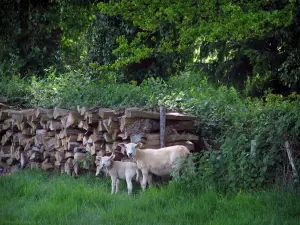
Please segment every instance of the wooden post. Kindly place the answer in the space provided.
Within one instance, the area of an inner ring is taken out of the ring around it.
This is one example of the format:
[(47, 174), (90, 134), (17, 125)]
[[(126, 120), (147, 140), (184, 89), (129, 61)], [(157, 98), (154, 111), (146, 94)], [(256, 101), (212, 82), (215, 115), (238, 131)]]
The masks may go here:
[(296, 168), (294, 162), (292, 154), (289, 143), (288, 141), (285, 141), (285, 148), (287, 152), (289, 161), (292, 168), (294, 180), (294, 181), (296, 184), (299, 180), (299, 176)]
[(256, 156), (256, 149), (257, 145), (256, 140), (251, 140), (251, 148), (250, 153), (251, 157), (255, 158)]
[(161, 148), (165, 147), (165, 135), (166, 119), (166, 110), (165, 106), (162, 106), (161, 104), (160, 109), (160, 146)]

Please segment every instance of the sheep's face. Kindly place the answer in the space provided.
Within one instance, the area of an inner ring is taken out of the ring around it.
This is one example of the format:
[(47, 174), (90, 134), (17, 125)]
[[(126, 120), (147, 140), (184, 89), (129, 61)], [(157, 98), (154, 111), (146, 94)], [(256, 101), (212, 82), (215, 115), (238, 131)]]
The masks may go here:
[(110, 168), (112, 164), (112, 157), (104, 156), (101, 158), (100, 165), (101, 169), (108, 168)]
[(137, 154), (136, 153), (137, 148), (140, 148), (141, 147), (141, 143), (130, 143), (126, 144), (122, 143), (123, 144), (119, 144), (120, 146), (125, 148), (126, 154), (127, 152), (128, 157), (132, 158), (133, 157)]

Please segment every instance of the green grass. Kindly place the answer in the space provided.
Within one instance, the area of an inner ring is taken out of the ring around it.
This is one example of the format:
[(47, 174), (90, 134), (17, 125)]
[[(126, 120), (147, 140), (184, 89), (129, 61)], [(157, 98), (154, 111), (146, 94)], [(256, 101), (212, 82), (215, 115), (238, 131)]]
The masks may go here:
[(212, 190), (202, 190), (204, 188), (186, 187), (181, 184), (173, 182), (168, 185), (157, 188), (153, 188), (143, 193), (136, 187), (133, 196), (127, 196), (124, 180), (120, 188), (121, 192), (115, 195), (110, 195), (110, 180), (101, 178), (95, 178), (93, 174), (87, 174), (76, 180), (72, 177), (39, 171), (26, 170), (9, 176), (0, 177), (0, 224), (43, 224), (48, 225), (70, 224), (74, 225), (79, 224), (97, 225), (104, 224), (156, 224), (179, 224), (238, 225), (249, 224), (268, 225), (272, 224), (285, 225), (298, 225), (300, 220), (300, 206), (299, 195), (290, 192), (272, 191), (242, 192), (231, 194), (221, 194)]

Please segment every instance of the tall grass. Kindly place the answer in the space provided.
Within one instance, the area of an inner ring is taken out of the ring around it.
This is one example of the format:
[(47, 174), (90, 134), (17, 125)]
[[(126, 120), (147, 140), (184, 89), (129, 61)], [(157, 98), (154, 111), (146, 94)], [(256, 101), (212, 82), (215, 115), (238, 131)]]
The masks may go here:
[(90, 224), (156, 224), (204, 224), (225, 225), (262, 224), (298, 225), (300, 220), (300, 207), (299, 194), (277, 191), (240, 192), (236, 194), (221, 194), (213, 190), (205, 189), (201, 187), (188, 187), (182, 183), (172, 182), (168, 185), (150, 189), (143, 193), (137, 187), (133, 196), (127, 196), (124, 182), (122, 182), (121, 193), (114, 195), (110, 195), (110, 180), (101, 178), (96, 178), (92, 175), (85, 175), (76, 180), (69, 176), (46, 173), (41, 171), (31, 171), (27, 170), (10, 176), (0, 177), (0, 224), (53, 224), (57, 225), (62, 224)]

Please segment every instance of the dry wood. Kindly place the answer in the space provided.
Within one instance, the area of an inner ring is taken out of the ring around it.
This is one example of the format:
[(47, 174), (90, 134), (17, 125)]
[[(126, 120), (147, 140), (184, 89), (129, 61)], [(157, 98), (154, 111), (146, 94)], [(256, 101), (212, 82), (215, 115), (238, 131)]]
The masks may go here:
[(76, 147), (79, 147), (81, 144), (77, 142), (68, 142), (67, 146), (67, 150), (70, 151), (74, 151), (75, 146)]
[(171, 121), (167, 121), (167, 127), (172, 128), (173, 128), (177, 131), (182, 131), (193, 130), (195, 125), (195, 121), (175, 121), (177, 122)]
[(19, 161), (20, 161), (22, 149), (19, 145), (18, 147), (12, 146), (13, 149), (14, 147), (13, 151), (13, 155), (12, 153), (13, 157), (14, 158)]
[(11, 130), (10, 130), (6, 131), (6, 132), (2, 137), (1, 141), (1, 145), (3, 146), (9, 143), (11, 143), (12, 139), (12, 134), (13, 134)]
[(54, 161), (55, 157), (55, 152), (57, 151), (45, 151), (44, 150), (42, 159), (44, 159), (48, 158), (53, 161)]
[(34, 161), (39, 162), (42, 160), (42, 154), (40, 152), (34, 151), (29, 158), (30, 161)]
[(42, 169), (46, 171), (53, 169), (54, 169), (54, 164), (52, 162), (51, 163), (49, 159), (46, 159), (42, 162), (41, 167)]
[(79, 133), (77, 137), (77, 141), (82, 142), (83, 142), (84, 134), (85, 133)]
[(48, 120), (52, 118), (53, 118), (54, 110), (55, 109), (36, 108), (38, 109), (35, 110), (35, 116), (38, 118), (42, 118), (44, 115), (44, 118), (42, 119), (48, 118)]
[(43, 144), (43, 137), (45, 136), (46, 130), (42, 129), (38, 129), (37, 131), (36, 129), (36, 134), (34, 138), (34, 144), (37, 146), (39, 146)]
[(12, 166), (14, 159), (15, 158), (11, 157), (7, 159), (6, 159), (5, 163), (9, 166)]
[(105, 142), (110, 143), (114, 142), (113, 141), (112, 136), (112, 134), (108, 133), (104, 133), (103, 135)]
[(97, 131), (95, 128), (94, 131), (92, 135), (90, 136), (92, 140), (92, 142), (97, 142), (102, 141), (100, 142), (104, 141), (104, 134), (100, 132), (97, 132)]
[(55, 106), (53, 113), (53, 118), (55, 119), (59, 119), (64, 116), (66, 116), (72, 111), (64, 109), (63, 109), (56, 107)]
[(64, 129), (63, 128), (61, 121), (57, 120), (50, 120), (48, 121), (47, 122), (47, 128), (53, 131)]
[(0, 110), (0, 121), (2, 121), (10, 118), (8, 114), (10, 110), (8, 109), (4, 109)]
[(11, 144), (7, 144), (9, 145), (5, 145), (1, 147), (1, 154), (11, 154)]
[(123, 132), (125, 128), (129, 126), (134, 123), (137, 119), (132, 118), (128, 118), (124, 116), (121, 116), (119, 119), (120, 127), (120, 131)]
[(65, 154), (65, 159), (73, 158), (74, 156), (74, 155), (73, 151), (66, 151)]
[(19, 124), (18, 128), (21, 132), (22, 131), (27, 128), (32, 128), (28, 122), (23, 122)]
[(66, 140), (68, 142), (76, 142), (79, 134), (78, 135), (72, 134), (68, 136), (67, 135)]
[(69, 175), (71, 175), (71, 171), (73, 168), (73, 160), (74, 159), (70, 158), (65, 162), (64, 167), (64, 172), (68, 174)]
[(120, 130), (116, 129), (115, 129), (112, 134), (112, 140), (114, 140), (114, 141), (118, 139), (119, 138), (118, 135), (120, 132)]
[(112, 152), (113, 150), (113, 144), (110, 144), (106, 143), (105, 147), (105, 151), (108, 152)]
[(98, 125), (98, 131), (101, 132), (106, 132), (106, 129), (103, 123), (103, 120), (99, 120)]
[(103, 119), (108, 119), (110, 117), (114, 117), (115, 115), (115, 114), (114, 110), (113, 110), (106, 108), (99, 108), (98, 114), (100, 118), (101, 117)]
[(4, 120), (2, 129), (4, 130), (11, 129), (13, 125), (14, 120), (11, 118)]
[(83, 119), (83, 115), (82, 117), (78, 112), (74, 111), (72, 112), (71, 112), (68, 114), (65, 127), (67, 128), (73, 125), (78, 125), (80, 121), (84, 120)]
[(45, 135), (42, 139), (42, 142), (45, 147), (46, 152), (47, 151), (50, 151), (54, 149), (55, 147), (56, 141), (54, 137), (45, 137)]
[(32, 128), (26, 128), (24, 129), (23, 129), (21, 133), (24, 135), (35, 135), (36, 130)]
[(64, 152), (56, 151), (55, 154), (55, 160), (58, 162), (62, 162), (63, 161), (65, 156)]
[[(125, 117), (130, 118), (141, 118), (154, 119), (158, 119), (160, 118), (160, 114), (156, 112), (147, 112), (140, 110), (142, 109), (134, 108), (129, 108), (125, 110)], [(169, 120), (196, 120), (197, 118), (196, 116), (180, 114), (181, 113), (166, 113), (166, 119)]]

